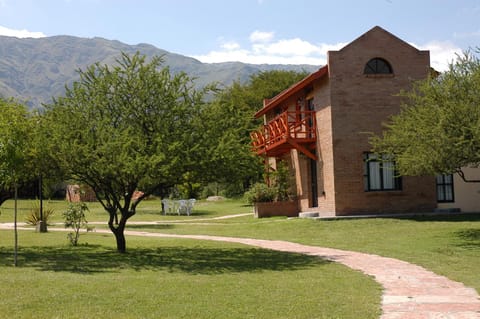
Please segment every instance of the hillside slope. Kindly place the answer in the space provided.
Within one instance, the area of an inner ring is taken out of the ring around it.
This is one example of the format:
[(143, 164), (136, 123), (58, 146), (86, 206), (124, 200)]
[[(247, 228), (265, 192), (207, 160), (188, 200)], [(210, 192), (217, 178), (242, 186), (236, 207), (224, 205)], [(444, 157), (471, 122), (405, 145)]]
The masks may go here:
[(165, 61), (164, 65), (169, 66), (172, 72), (185, 72), (196, 79), (196, 86), (201, 87), (212, 82), (218, 82), (225, 85), (231, 84), (234, 80), (245, 81), (253, 74), (257, 72), (275, 69), (292, 70), (313, 72), (320, 66), (302, 65), (255, 65), (236, 62), (206, 64), (195, 59), (166, 51), (147, 44), (130, 45), (117, 41), (100, 38), (83, 38), (68, 36), (57, 36), (34, 39), (30, 38), (21, 39), (12, 37), (0, 36), (0, 95), (6, 97), (14, 97), (26, 102), (30, 107), (39, 107), (43, 103), (49, 103), (52, 97), (64, 94), (65, 85), (69, 85), (78, 78), (77, 69), (84, 69), (93, 63), (112, 64), (122, 51), (131, 55), (137, 51), (149, 57), (156, 55), (164, 56)]

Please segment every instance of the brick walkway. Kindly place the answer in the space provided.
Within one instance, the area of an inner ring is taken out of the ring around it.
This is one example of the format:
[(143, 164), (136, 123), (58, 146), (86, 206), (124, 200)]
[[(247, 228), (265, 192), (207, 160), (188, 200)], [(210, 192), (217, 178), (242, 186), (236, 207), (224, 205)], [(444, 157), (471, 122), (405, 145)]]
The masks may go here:
[(313, 246), (309, 246), (283, 241), (277, 241), (213, 236), (191, 235), (178, 235), (142, 232), (126, 231), (126, 234), (139, 236), (183, 238), (219, 241), (238, 243), (285, 252), (301, 253), (320, 257), (332, 261), (340, 263), (371, 276), (383, 286), (382, 313), (381, 319), (480, 319), (480, 299), (475, 289), (466, 287), (461, 283), (453, 281), (438, 275), (419, 266), (395, 259), (362, 253)]

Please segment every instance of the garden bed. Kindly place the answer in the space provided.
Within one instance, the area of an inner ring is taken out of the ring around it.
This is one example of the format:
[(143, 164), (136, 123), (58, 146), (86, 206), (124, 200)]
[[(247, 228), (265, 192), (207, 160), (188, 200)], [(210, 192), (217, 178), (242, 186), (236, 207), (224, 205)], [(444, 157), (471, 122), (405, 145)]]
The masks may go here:
[(258, 218), (278, 216), (297, 217), (299, 213), (298, 206), (298, 201), (276, 201), (274, 202), (259, 202), (254, 204), (254, 217)]

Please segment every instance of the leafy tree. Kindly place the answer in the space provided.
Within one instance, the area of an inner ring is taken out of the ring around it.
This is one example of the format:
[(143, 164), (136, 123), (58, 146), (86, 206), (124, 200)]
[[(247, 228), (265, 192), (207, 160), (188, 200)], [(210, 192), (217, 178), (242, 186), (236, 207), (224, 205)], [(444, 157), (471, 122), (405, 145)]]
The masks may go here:
[(1, 188), (0, 205), (11, 197), (14, 181), (19, 182), (19, 170), (22, 166), (25, 153), (26, 135), (28, 131), (26, 128), (27, 117), (28, 113), (26, 108), (22, 105), (12, 100), (6, 100), (0, 97), (0, 190)]
[(77, 246), (80, 235), (80, 230), (82, 227), (86, 227), (88, 232), (88, 223), (85, 213), (89, 211), (88, 206), (84, 203), (77, 203), (73, 204), (70, 204), (67, 210), (63, 213), (64, 221), (65, 228), (72, 228), (73, 232), (69, 233), (67, 236), (72, 246)]
[(478, 167), (480, 163), (480, 60), (471, 53), (467, 52), (462, 56), (458, 56), (456, 61), (450, 65), (449, 70), (437, 77), (431, 77), (415, 84), (413, 90), (401, 93), (407, 99), (400, 114), (392, 116), (382, 136), (376, 136), (371, 139), (374, 150), (378, 153), (394, 155), (400, 175), (444, 174), (457, 173), (466, 181), (471, 181), (465, 175), (462, 169), (466, 167)]
[(15, 200), (14, 209), (14, 223), (15, 243), (14, 264), (17, 265), (18, 242), (17, 225), (17, 192), (19, 183), (27, 179), (30, 175), (28, 165), (30, 154), (30, 144), (29, 144), (32, 127), (28, 111), (25, 106), (12, 100), (0, 99), (0, 188), (4, 190), (3, 194), (5, 194), (0, 205), (9, 196), (9, 192), (13, 187)]
[[(204, 94), (193, 89), (191, 79), (184, 74), (172, 75), (168, 68), (158, 69), (162, 62), (161, 58), (155, 57), (147, 63), (145, 57), (138, 54), (131, 56), (122, 53), (115, 66), (95, 64), (83, 71), (79, 71), (80, 79), (67, 89), (65, 96), (55, 99), (51, 105), (47, 105), (42, 124), (47, 147), (48, 154), (68, 178), (90, 186), (109, 215), (108, 226), (115, 236), (118, 252), (126, 252), (126, 244), (124, 230), (128, 219), (135, 215), (138, 204), (146, 197), (155, 192), (161, 191), (179, 182), (186, 169), (194, 167), (190, 160), (190, 152), (195, 142), (192, 138), (193, 122), (203, 105), (202, 99)], [(141, 190), (143, 194), (135, 200), (133, 196), (136, 190)]]
[(32, 124), (30, 114), (25, 106), (13, 100), (0, 99), (0, 186), (4, 189), (10, 189), (13, 184), (18, 183), (30, 177), (28, 163), (28, 161), (31, 156), (31, 144), (29, 143), (33, 127)]
[(201, 122), (206, 127), (198, 132), (204, 132), (204, 137), (200, 139), (209, 143), (203, 147), (210, 156), (204, 171), (210, 173), (203, 176), (209, 181), (213, 181), (239, 185), (241, 193), (253, 182), (261, 178), (263, 170), (262, 160), (251, 152), (251, 141), (249, 133), (259, 127), (262, 122), (253, 118), (254, 113), (262, 107), (264, 98), (271, 98), (306, 76), (305, 72), (301, 73), (290, 71), (273, 70), (254, 74), (246, 84), (235, 82), (230, 86), (219, 92), (207, 109), (203, 112)]

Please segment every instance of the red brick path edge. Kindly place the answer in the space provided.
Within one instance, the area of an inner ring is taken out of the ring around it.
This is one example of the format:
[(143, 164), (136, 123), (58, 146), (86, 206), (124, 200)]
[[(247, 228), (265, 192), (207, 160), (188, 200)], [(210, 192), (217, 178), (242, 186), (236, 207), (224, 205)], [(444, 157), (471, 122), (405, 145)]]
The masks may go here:
[(315, 256), (342, 264), (371, 276), (383, 286), (382, 307), (382, 314), (380, 319), (480, 319), (480, 299), (475, 289), (466, 287), (461, 283), (450, 280), (445, 277), (438, 275), (419, 266), (396, 259), (356, 252), (297, 244), (292, 242), (229, 237), (196, 235), (182, 235), (153, 233), (134, 231), (125, 231), (127, 235), (180, 238), (219, 241), (237, 243), (285, 252), (300, 253)]

